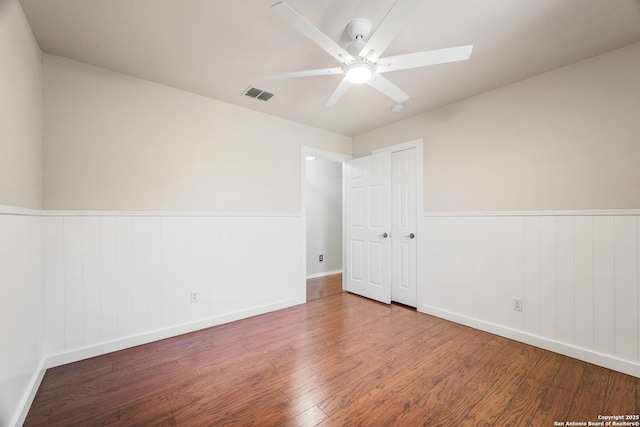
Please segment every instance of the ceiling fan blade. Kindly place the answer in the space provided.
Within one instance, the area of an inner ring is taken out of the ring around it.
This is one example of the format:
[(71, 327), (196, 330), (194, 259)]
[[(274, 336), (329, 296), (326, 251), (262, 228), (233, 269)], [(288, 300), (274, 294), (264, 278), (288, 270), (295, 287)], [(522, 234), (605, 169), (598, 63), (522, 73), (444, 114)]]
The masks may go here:
[(336, 103), (350, 87), (351, 83), (345, 78), (344, 78), (331, 95), (326, 102), (324, 106), (326, 107), (330, 107), (336, 104)]
[(319, 30), (298, 13), (283, 2), (278, 2), (272, 6), (272, 9), (280, 16), (328, 53), (341, 63), (348, 61), (354, 60), (353, 56), (331, 39)]
[(378, 74), (374, 74), (373, 78), (367, 82), (368, 85), (374, 88), (393, 100), (398, 103), (403, 102), (410, 97), (394, 84), (390, 81), (384, 77)]
[(389, 57), (380, 58), (376, 66), (376, 71), (380, 73), (426, 66), (445, 63), (467, 60), (470, 56), (474, 45), (468, 45), (457, 47), (426, 51)]
[(361, 51), (359, 55), (362, 57), (366, 57), (372, 62), (376, 62), (377, 60), (395, 37), (403, 28), (423, 0), (397, 0), (393, 7), (389, 11), (377, 28), (370, 37)]
[(300, 71), (268, 76), (265, 78), (275, 79), (288, 78), (306, 77), (328, 75), (341, 74), (345, 73), (343, 69), (339, 67), (334, 68), (329, 68), (310, 70)]

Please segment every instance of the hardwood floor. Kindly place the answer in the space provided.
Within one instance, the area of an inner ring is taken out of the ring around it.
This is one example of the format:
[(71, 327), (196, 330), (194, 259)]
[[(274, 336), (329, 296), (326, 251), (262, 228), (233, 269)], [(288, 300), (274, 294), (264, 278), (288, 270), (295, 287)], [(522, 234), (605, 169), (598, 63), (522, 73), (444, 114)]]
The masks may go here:
[(340, 273), (329, 275), (315, 278), (307, 279), (307, 301), (311, 301), (320, 298), (343, 292), (342, 287), (342, 274)]
[(403, 306), (381, 304), (340, 291), (302, 305), (82, 361), (48, 370), (27, 418), (25, 426), (170, 426), (254, 425), (263, 426), (391, 426), (480, 426), (553, 426), (555, 421), (598, 421), (598, 415), (637, 414), (640, 410), (639, 379), (420, 313)]

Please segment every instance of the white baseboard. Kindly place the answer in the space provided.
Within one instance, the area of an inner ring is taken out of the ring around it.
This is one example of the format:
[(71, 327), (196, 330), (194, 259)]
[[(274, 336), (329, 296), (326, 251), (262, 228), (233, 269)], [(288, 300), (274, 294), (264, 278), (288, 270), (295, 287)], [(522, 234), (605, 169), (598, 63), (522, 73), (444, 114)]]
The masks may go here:
[(341, 273), (343, 273), (343, 270), (341, 269), (337, 270), (336, 270), (325, 272), (311, 274), (306, 276), (307, 279), (316, 278), (331, 275)]
[(43, 357), (37, 367), (22, 398), (14, 416), (14, 417), (8, 425), (12, 427), (18, 427), (23, 425), (25, 421), (34, 399), (44, 376), (46, 371), (46, 358)]
[(640, 365), (632, 362), (620, 359), (593, 351), (524, 332), (508, 328), (495, 324), (470, 317), (454, 313), (424, 304), (418, 307), (418, 311), (428, 314), (447, 320), (527, 344), (600, 366), (615, 370), (633, 376), (640, 378)]
[(109, 353), (191, 332), (239, 320), (305, 303), (305, 299), (300, 297), (289, 299), (266, 305), (254, 307), (249, 309), (191, 322), (111, 341), (52, 355), (47, 358), (46, 367), (50, 368)]

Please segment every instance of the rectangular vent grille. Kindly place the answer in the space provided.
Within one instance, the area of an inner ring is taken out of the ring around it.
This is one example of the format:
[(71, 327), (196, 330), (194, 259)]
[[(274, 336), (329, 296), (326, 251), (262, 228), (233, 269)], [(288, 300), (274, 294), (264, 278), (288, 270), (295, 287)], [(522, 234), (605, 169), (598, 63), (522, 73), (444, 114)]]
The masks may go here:
[(251, 87), (247, 88), (244, 92), (244, 95), (257, 99), (264, 101), (268, 101), (270, 98), (274, 96), (274, 94), (249, 86)]

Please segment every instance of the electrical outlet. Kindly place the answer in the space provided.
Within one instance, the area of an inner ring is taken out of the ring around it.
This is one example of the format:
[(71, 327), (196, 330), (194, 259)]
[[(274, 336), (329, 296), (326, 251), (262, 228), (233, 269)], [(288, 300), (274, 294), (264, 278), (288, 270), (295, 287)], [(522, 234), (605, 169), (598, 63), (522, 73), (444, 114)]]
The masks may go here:
[(513, 298), (512, 302), (513, 304), (513, 310), (518, 311), (523, 311), (523, 302), (521, 298)]
[(323, 262), (323, 255), (319, 255), (319, 262)]
[(196, 290), (192, 290), (190, 294), (190, 302), (193, 303), (199, 302), (199, 292)]

